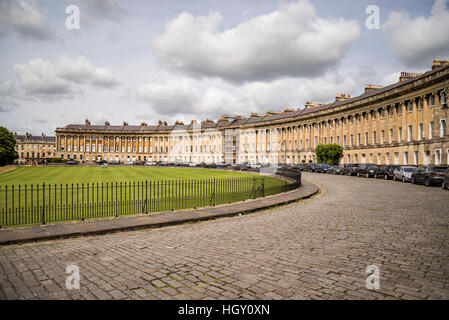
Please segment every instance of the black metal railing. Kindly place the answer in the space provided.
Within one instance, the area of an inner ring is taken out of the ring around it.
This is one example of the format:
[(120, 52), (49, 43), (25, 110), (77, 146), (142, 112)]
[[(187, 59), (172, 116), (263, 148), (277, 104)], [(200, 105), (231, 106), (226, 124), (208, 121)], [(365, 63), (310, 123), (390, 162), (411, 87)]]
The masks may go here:
[(291, 182), (259, 176), (255, 177), (217, 179), (193, 180), (143, 181), (135, 182), (58, 184), (24, 185), (0, 187), (0, 227), (41, 224), (64, 221), (79, 220), (143, 213), (159, 212), (219, 205), (267, 196), (295, 189), (300, 186), (300, 175), (299, 181), (289, 176)]

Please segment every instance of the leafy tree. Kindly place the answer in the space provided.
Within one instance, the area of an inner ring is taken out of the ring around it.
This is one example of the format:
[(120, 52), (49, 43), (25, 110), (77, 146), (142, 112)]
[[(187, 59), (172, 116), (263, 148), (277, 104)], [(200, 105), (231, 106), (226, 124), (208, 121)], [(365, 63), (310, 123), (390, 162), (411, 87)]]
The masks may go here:
[(12, 164), (14, 160), (18, 158), (18, 154), (15, 150), (15, 146), (16, 142), (12, 133), (10, 132), (5, 128), (4, 127), (0, 127), (0, 166), (2, 166), (8, 164)]
[(340, 145), (336, 144), (321, 144), (316, 147), (315, 152), (317, 159), (318, 163), (327, 163), (331, 165), (338, 165), (339, 162), (343, 154), (343, 149)]

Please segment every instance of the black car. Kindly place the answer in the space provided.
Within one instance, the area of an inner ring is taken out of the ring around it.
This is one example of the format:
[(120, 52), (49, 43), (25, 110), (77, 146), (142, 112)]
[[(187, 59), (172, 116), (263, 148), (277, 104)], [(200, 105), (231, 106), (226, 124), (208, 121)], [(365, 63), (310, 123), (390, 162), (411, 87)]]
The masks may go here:
[(427, 186), (436, 185), (441, 186), (444, 180), (444, 175), (448, 168), (447, 166), (423, 166), (418, 171), (413, 173), (411, 177), (411, 184), (418, 184), (423, 183)]
[(322, 173), (327, 173), (328, 170), (331, 166), (329, 164), (325, 163), (324, 164), (320, 164), (320, 167), (315, 170), (315, 172)]
[(317, 172), (317, 170), (321, 170), (321, 164), (313, 163), (311, 163), (306, 170), (306, 171), (311, 172)]
[(109, 163), (106, 161), (108, 160), (100, 160), (96, 162), (98, 163), (96, 164), (101, 165)]
[(298, 165), (294, 165), (293, 167), (302, 171), (305, 171), (306, 168), (304, 164), (296, 164)]
[(78, 162), (74, 161), (68, 161), (67, 160), (66, 165), (78, 165)]
[(392, 179), (394, 174), (393, 175), (394, 170), (399, 168), (399, 166), (397, 165), (386, 165), (379, 168), (379, 174), (382, 174), (385, 180)]
[(349, 163), (344, 165), (342, 170), (342, 174), (352, 176), (350, 175), (355, 175), (356, 171), (359, 166), (359, 164)]
[(343, 169), (342, 167), (337, 165), (338, 166), (331, 166), (327, 171), (328, 174), (337, 174), (341, 175), (342, 173), (342, 169)]
[(376, 165), (372, 164), (361, 164), (356, 171), (357, 176), (364, 176), (368, 178), (370, 177), (374, 177), (379, 171), (379, 169)]
[(162, 162), (158, 162), (157, 165), (160, 166), (168, 166), (169, 165), (168, 162), (164, 161), (160, 161)]

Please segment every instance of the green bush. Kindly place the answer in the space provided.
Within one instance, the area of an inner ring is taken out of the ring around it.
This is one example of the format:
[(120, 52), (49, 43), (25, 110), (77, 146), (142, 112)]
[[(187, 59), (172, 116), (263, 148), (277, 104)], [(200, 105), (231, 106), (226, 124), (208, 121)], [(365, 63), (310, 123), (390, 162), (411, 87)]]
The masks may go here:
[(343, 154), (343, 149), (340, 145), (336, 144), (321, 144), (316, 147), (315, 152), (315, 153), (317, 157), (317, 162), (320, 163), (326, 163), (330, 165), (338, 165), (339, 162)]

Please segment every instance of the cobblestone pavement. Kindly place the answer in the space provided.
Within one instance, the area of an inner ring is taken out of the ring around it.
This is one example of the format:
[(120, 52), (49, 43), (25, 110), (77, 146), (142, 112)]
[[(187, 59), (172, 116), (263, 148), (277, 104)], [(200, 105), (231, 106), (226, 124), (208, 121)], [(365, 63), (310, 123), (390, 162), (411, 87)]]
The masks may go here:
[[(18, 299), (215, 299), (449, 299), (449, 192), (436, 187), (431, 188), (397, 182), (362, 178), (305, 173), (302, 177), (323, 187), (321, 194), (311, 199), (288, 206), (249, 215), (158, 229), (118, 233), (114, 234), (0, 247), (0, 299)], [(65, 286), (67, 265), (78, 265), (81, 275), (80, 290), (67, 290)], [(377, 265), (380, 269), (380, 290), (365, 289), (367, 265)]]

